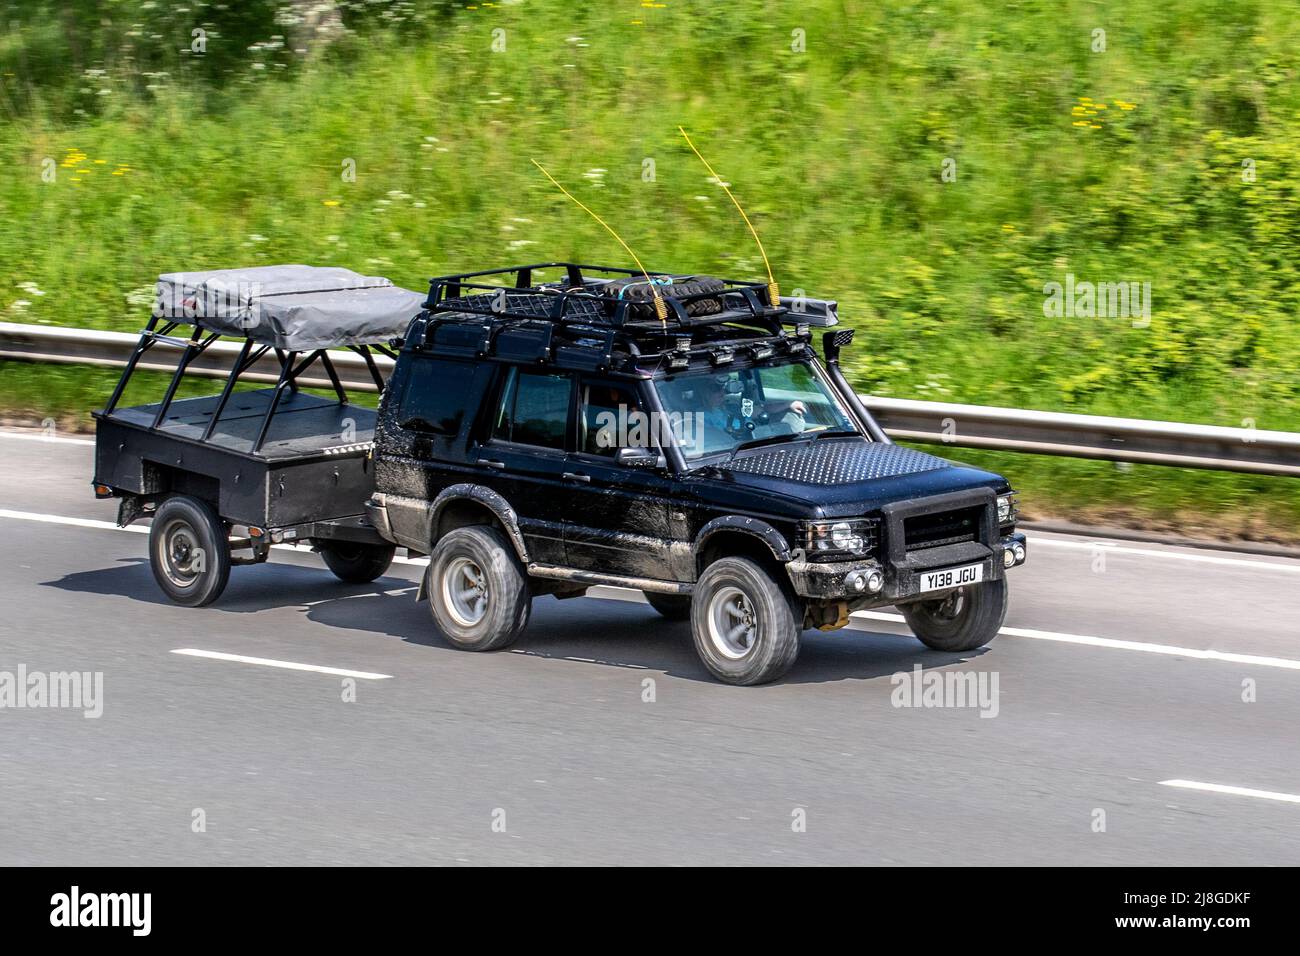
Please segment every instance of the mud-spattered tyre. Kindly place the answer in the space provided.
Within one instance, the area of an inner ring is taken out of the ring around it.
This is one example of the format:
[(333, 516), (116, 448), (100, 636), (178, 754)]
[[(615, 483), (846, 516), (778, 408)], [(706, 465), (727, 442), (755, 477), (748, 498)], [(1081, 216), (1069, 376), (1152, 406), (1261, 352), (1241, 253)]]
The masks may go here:
[(452, 530), (440, 540), (431, 555), (426, 582), (431, 611), (436, 624), (449, 641), (458, 648), (476, 651), (498, 650), (512, 644), (526, 625), (531, 611), (531, 594), (525, 573), (508, 541), (500, 531), (487, 526), (469, 526)]
[(160, 588), (175, 603), (189, 607), (201, 607), (216, 601), (227, 585), (231, 566), (228, 530), (209, 502), (190, 496), (178, 495), (166, 499), (157, 509), (150, 528), (149, 543), (151, 569)]
[[(720, 293), (727, 287), (723, 281), (712, 276), (651, 276), (656, 280), (653, 286), (643, 277), (631, 277), (610, 282), (600, 290), (602, 294), (633, 303), (628, 310), (633, 317), (640, 319), (656, 317), (653, 303), (656, 289), (660, 295), (687, 296), (704, 293)], [(688, 315), (697, 316), (716, 314), (723, 309), (722, 299), (712, 296), (705, 297), (685, 303), (685, 309)]]
[(319, 543), (319, 552), (324, 562), (336, 577), (348, 583), (368, 583), (382, 576), (391, 565), (395, 551), (395, 546), (339, 541), (328, 541)]
[(986, 645), (997, 635), (1004, 621), (1008, 600), (1007, 580), (1003, 578), (959, 588), (936, 600), (903, 604), (898, 607), (913, 632), (929, 649), (950, 652), (968, 651)]
[(740, 557), (726, 557), (708, 565), (696, 585), (691, 604), (692, 631), (697, 652), (708, 670), (718, 679), (730, 684), (751, 685), (769, 682), (782, 676), (792, 667), (798, 655), (803, 611), (788, 584), (776, 578), (755, 561)]
[(666, 619), (676, 621), (686, 620), (690, 615), (691, 599), (689, 595), (670, 594), (658, 592), (644, 591), (643, 593), (649, 605)]

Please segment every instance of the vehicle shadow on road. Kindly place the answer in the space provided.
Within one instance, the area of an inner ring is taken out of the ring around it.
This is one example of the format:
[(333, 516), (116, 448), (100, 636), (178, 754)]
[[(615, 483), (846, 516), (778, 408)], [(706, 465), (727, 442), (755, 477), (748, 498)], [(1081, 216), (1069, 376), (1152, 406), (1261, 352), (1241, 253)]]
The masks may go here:
[[(233, 568), (229, 585), (217, 602), (202, 610), (236, 613), (248, 613), (350, 599), (365, 595), (381, 598), (395, 590), (401, 590), (413, 606), (415, 582), (395, 577), (385, 577), (368, 584), (347, 584), (338, 580), (327, 569), (286, 563), (275, 563), (261, 566)], [(42, 582), (42, 586), (73, 592), (101, 595), (114, 595), (158, 605), (177, 607), (159, 589), (153, 577), (147, 557), (120, 558), (113, 566), (68, 574), (56, 580)]]
[[(459, 653), (436, 628), (426, 604), (414, 601), (415, 581), (389, 575), (369, 584), (351, 585), (339, 581), (322, 568), (279, 562), (258, 567), (233, 569), (230, 586), (215, 604), (196, 613), (247, 613), (286, 608), (299, 608), (310, 622), (343, 630), (398, 639), (439, 651)], [(688, 623), (667, 620), (640, 601), (579, 598), (563, 601), (542, 597), (535, 599), (531, 623), (512, 649), (524, 655), (641, 670), (689, 680), (714, 682), (696, 655)], [(979, 656), (985, 649), (956, 655), (930, 651), (909, 636), (848, 628), (833, 632), (805, 631), (798, 663), (785, 677), (770, 686), (878, 679), (919, 666), (928, 669), (962, 663)], [(67, 591), (101, 595), (116, 595), (157, 605), (175, 606), (160, 593), (145, 558), (125, 558), (109, 567), (69, 574), (42, 585)]]
[[(643, 602), (581, 598), (559, 601), (543, 596), (534, 600), (533, 618), (511, 650), (528, 656), (642, 670), (683, 679), (714, 683), (713, 678), (697, 658), (688, 623), (668, 621)], [(805, 632), (799, 661), (788, 675), (771, 686), (882, 678), (920, 665), (927, 669), (965, 662), (980, 654), (947, 654), (930, 651), (908, 636), (847, 629), (830, 634)], [(313, 604), (306, 613), (311, 621), (329, 626), (380, 633), (428, 647), (456, 651), (437, 629), (425, 604), (414, 602), (409, 594), (362, 596)]]

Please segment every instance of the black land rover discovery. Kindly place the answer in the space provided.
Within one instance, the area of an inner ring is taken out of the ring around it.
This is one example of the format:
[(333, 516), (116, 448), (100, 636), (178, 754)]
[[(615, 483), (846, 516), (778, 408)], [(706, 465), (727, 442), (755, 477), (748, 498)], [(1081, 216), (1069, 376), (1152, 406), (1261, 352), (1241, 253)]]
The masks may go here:
[[(854, 610), (897, 604), (917, 637), (934, 650), (964, 651), (986, 644), (999, 632), (1007, 606), (1006, 570), (1026, 560), (1011, 490), (1005, 478), (893, 444), (846, 382), (837, 361), (853, 330), (838, 329), (835, 302), (776, 297), (768, 285), (558, 263), (435, 278), (424, 310), (408, 329), (381, 406), (375, 441), (375, 492), (366, 510), (382, 536), (432, 558), (421, 590), (441, 631), (458, 647), (477, 651), (507, 647), (525, 627), (535, 595), (574, 596), (597, 584), (638, 589), (665, 618), (689, 620), (698, 652), (708, 671), (729, 684), (757, 684), (778, 678), (796, 662), (802, 630), (842, 628)], [(821, 333), (822, 357), (813, 350), (814, 329)]]

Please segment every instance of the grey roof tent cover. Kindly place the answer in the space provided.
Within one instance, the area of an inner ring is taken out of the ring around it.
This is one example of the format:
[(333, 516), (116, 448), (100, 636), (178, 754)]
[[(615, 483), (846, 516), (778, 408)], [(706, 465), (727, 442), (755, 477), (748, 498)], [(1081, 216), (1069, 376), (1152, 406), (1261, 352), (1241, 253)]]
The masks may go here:
[(225, 335), (244, 337), (293, 352), (352, 345), (379, 344), (404, 334), (412, 319), (422, 310), (426, 295), (394, 286), (387, 278), (361, 275), (343, 268), (292, 265), (163, 274), (159, 276), (154, 316), (195, 325)]

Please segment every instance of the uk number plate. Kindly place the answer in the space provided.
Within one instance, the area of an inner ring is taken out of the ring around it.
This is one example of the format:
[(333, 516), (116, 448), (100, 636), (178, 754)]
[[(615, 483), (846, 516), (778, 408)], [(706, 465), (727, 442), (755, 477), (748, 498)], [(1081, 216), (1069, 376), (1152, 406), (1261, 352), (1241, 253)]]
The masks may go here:
[(920, 591), (925, 592), (962, 586), (981, 582), (983, 578), (983, 562), (969, 565), (944, 569), (922, 573)]

